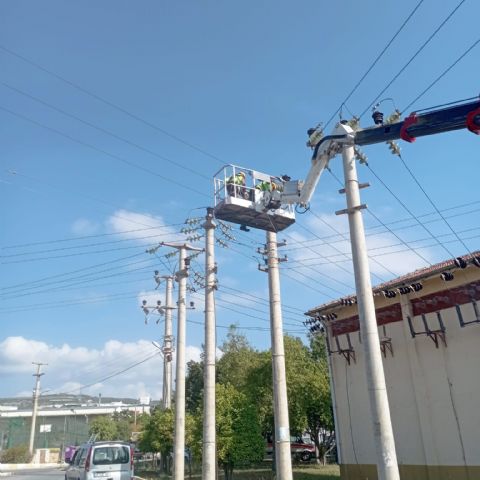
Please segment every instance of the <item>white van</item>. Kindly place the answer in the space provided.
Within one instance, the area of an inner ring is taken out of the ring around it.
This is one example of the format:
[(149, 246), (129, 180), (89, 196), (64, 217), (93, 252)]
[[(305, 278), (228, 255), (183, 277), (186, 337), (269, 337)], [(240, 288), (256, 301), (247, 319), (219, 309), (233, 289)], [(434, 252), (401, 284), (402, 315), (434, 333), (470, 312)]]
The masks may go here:
[(107, 480), (133, 480), (134, 475), (133, 458), (133, 451), (131, 446), (127, 442), (105, 441), (84, 444), (78, 448), (68, 468), (65, 473), (65, 480), (92, 480), (96, 479)]

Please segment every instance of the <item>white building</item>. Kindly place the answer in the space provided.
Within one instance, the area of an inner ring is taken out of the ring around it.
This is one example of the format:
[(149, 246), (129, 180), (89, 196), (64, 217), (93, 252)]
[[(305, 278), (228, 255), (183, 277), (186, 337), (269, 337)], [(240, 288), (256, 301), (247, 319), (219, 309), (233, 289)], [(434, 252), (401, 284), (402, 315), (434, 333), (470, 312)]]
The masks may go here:
[[(461, 269), (453, 260), (420, 270), (374, 288), (377, 321), (399, 466), (402, 480), (467, 480), (480, 479), (480, 303), (480, 252), (475, 252), (476, 265), (469, 256), (461, 257), (468, 265)], [(319, 318), (326, 327), (338, 450), (342, 476), (344, 480), (376, 479), (376, 461), (366, 380), (363, 348), (357, 312), (356, 299), (352, 297), (331, 302), (312, 309), (306, 315)]]

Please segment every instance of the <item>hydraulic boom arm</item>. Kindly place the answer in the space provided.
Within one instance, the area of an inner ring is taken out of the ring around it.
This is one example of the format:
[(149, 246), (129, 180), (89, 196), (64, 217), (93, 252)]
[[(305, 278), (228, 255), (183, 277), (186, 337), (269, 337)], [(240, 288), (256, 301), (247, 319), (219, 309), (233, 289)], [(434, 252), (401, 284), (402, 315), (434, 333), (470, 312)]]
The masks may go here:
[[(401, 139), (411, 143), (418, 137), (436, 134), (466, 128), (473, 133), (480, 134), (480, 100), (475, 101), (424, 112), (420, 114), (413, 112), (402, 121), (389, 124), (382, 124), (354, 132), (345, 125), (336, 128), (333, 134), (322, 138), (314, 144), (314, 149), (311, 168), (306, 178), (305, 182), (295, 181), (286, 182), (284, 192), (281, 196), (281, 204), (308, 204), (314, 192), (323, 171), (328, 165), (329, 161), (338, 153), (342, 145), (346, 144), (362, 146)], [(319, 132), (315, 131), (312, 136), (318, 137)]]

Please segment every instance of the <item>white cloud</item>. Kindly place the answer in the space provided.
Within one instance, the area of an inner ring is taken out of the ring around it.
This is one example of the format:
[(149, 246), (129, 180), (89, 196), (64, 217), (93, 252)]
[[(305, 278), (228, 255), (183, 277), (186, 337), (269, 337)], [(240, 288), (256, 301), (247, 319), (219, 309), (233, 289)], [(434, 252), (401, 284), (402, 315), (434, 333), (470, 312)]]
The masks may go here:
[[(109, 340), (99, 349), (92, 349), (85, 347), (73, 347), (67, 344), (58, 346), (35, 340), (22, 337), (9, 337), (0, 342), (0, 383), (14, 385), (18, 395), (24, 394), (31, 395), (33, 362), (48, 363), (41, 368), (45, 374), (41, 381), (42, 391), (62, 393), (70, 392), (97, 395), (137, 398), (141, 396), (149, 396), (156, 399), (161, 397), (162, 387), (163, 361), (160, 355), (155, 355), (158, 350), (147, 340), (140, 340), (133, 342), (121, 342), (117, 340)], [(200, 360), (201, 349), (195, 346), (186, 346), (186, 360)], [(136, 362), (138, 365), (130, 369)]]
[[(292, 262), (286, 266), (295, 266), (305, 274), (311, 275), (313, 268), (321, 275), (323, 273), (340, 281), (348, 283), (353, 285), (353, 279), (348, 219), (344, 216), (338, 216), (331, 214), (317, 214), (317, 217), (309, 216), (306, 221), (307, 229), (320, 238), (301, 244), (305, 248), (295, 249), (287, 253)], [(367, 240), (367, 246), (370, 259), (370, 269), (372, 274), (379, 276), (374, 279), (374, 283), (378, 283), (380, 278), (387, 279), (404, 274), (426, 265), (425, 261), (413, 249), (409, 249), (404, 245), (391, 247), (402, 242), (391, 233), (387, 232), (379, 235), (368, 235)], [(301, 233), (297, 230), (289, 234), (297, 242), (305, 242), (306, 238), (311, 239), (312, 233)], [(433, 259), (433, 253), (426, 249), (421, 249), (421, 255), (429, 260)], [(308, 269), (298, 262), (302, 262), (313, 267)], [(402, 234), (402, 238), (408, 243), (409, 239)], [(333, 287), (338, 288), (338, 284), (332, 283)]]
[(75, 220), (71, 228), (72, 232), (77, 235), (88, 235), (96, 233), (99, 229), (99, 225), (96, 223), (84, 218), (80, 218)]
[(184, 241), (184, 235), (179, 233), (175, 227), (167, 226), (161, 216), (157, 216), (147, 213), (141, 213), (129, 211), (124, 209), (121, 209), (114, 212), (106, 221), (106, 225), (109, 231), (120, 234), (124, 239), (137, 240), (142, 243), (149, 244), (156, 241)]

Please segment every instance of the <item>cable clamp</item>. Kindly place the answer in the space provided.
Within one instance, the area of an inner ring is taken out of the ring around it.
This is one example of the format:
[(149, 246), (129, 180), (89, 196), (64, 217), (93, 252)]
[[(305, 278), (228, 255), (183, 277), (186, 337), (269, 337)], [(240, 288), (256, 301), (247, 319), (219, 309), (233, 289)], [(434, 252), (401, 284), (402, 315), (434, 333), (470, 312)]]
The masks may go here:
[(416, 140), (416, 137), (411, 136), (407, 131), (408, 128), (412, 125), (417, 123), (418, 119), (417, 115), (414, 111), (406, 118), (405, 119), (402, 126), (400, 130), (400, 138), (407, 142), (412, 143)]
[(466, 119), (466, 123), (467, 129), (471, 132), (475, 134), (480, 135), (480, 107), (468, 113)]

